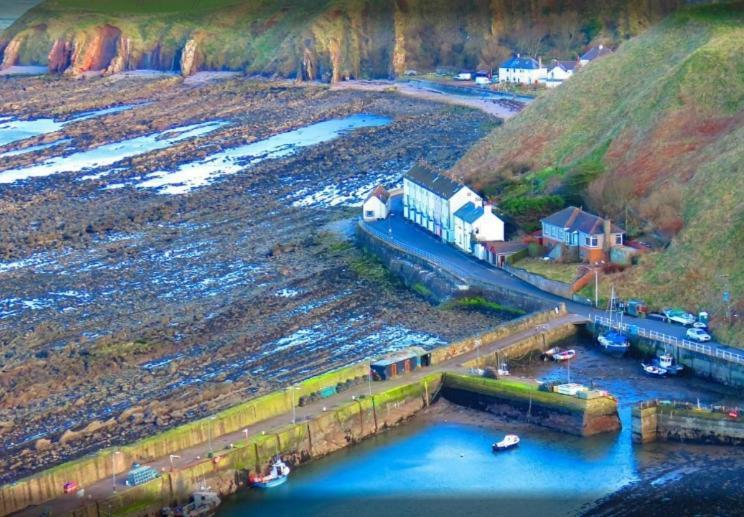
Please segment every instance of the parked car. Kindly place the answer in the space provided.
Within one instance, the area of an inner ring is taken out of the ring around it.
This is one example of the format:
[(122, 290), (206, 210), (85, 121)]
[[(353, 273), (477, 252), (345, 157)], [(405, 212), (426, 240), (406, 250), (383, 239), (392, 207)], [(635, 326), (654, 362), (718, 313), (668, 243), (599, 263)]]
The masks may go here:
[(79, 486), (76, 482), (72, 481), (67, 481), (69, 482), (64, 483), (63, 488), (64, 493), (66, 494), (70, 494), (74, 493), (78, 490)]
[(703, 330), (699, 328), (691, 328), (687, 330), (686, 335), (689, 338), (699, 342), (706, 342), (711, 340), (711, 336)]
[(694, 324), (696, 320), (693, 315), (681, 309), (671, 308), (666, 308), (662, 310), (662, 311), (669, 321), (675, 323), (679, 323), (685, 326), (690, 326)]
[(461, 72), (454, 77), (455, 80), (462, 81), (471, 81), (473, 78), (473, 74), (468, 72)]

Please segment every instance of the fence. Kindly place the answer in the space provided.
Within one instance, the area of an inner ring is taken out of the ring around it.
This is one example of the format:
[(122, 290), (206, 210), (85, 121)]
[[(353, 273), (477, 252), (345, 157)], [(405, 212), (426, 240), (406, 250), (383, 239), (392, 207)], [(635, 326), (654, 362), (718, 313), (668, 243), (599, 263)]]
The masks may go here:
[(617, 321), (612, 321), (608, 318), (598, 315), (594, 315), (593, 319), (595, 323), (625, 332), (630, 335), (636, 335), (667, 344), (683, 349), (692, 351), (713, 357), (740, 364), (744, 364), (744, 355), (739, 353), (724, 350), (716, 346), (693, 342), (637, 326)]

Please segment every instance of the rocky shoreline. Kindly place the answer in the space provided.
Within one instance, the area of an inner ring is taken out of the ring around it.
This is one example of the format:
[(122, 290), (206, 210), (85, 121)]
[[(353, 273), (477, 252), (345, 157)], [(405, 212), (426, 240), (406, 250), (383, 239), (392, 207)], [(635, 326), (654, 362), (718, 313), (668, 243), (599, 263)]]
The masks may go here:
[[(320, 201), (309, 206), (293, 206), (293, 201), (334, 184), (353, 190), (381, 177), (395, 178), (419, 158), (448, 167), (493, 126), (493, 118), (480, 112), (383, 93), (331, 92), (325, 87), (233, 79), (190, 86), (175, 78), (94, 78), (83, 82), (44, 78), (0, 80), (0, 114), (25, 119), (44, 115), (62, 119), (93, 109), (133, 103), (131, 109), (66, 125), (62, 130), (0, 148), (3, 153), (67, 138), (69, 150), (51, 147), (7, 158), (2, 168), (18, 168), (156, 131), (216, 119), (228, 124), (207, 135), (80, 173), (62, 173), (0, 185), (0, 232), (10, 237), (0, 244), (0, 277), (5, 288), (0, 305), (0, 440), (4, 444), (0, 462), (0, 480), (7, 481), (110, 444), (126, 442), (199, 417), (253, 396), (364, 356), (415, 344), (430, 346), (488, 329), (501, 320), (491, 315), (440, 310), (396, 284), (376, 262), (354, 250), (334, 229), (336, 223), (355, 216), (357, 209)], [(387, 126), (354, 130), (335, 140), (276, 159), (261, 162), (186, 195), (171, 196), (132, 187), (109, 189), (109, 185), (126, 184), (154, 170), (167, 170), (220, 151), (320, 121), (368, 112), (393, 119)]]

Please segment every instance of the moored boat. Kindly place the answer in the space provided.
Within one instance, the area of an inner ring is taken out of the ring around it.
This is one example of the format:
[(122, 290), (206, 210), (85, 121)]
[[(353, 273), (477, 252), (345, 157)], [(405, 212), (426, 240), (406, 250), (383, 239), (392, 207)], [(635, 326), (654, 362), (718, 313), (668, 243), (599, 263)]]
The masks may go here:
[(671, 354), (666, 353), (653, 360), (652, 364), (656, 366), (665, 370), (668, 374), (672, 375), (676, 375), (682, 372), (684, 368), (684, 366), (677, 363), (674, 359)]
[(554, 347), (547, 350), (541, 354), (541, 357), (543, 361), (547, 361), (553, 359), (553, 356), (561, 351), (562, 350), (558, 347)]
[(571, 349), (566, 350), (562, 350), (552, 355), (553, 360), (557, 362), (567, 361), (574, 358), (576, 354), (575, 350)]
[(622, 356), (626, 354), (630, 348), (630, 344), (625, 335), (619, 332), (612, 330), (602, 333), (598, 337), (598, 341), (601, 348), (606, 353), (616, 356)]
[(279, 457), (277, 457), (271, 467), (269, 474), (262, 476), (258, 476), (252, 479), (252, 485), (258, 488), (270, 488), (278, 486), (284, 483), (287, 479), (290, 472), (290, 467), (285, 464)]
[(641, 363), (642, 369), (643, 367), (644, 372), (652, 376), (661, 377), (667, 375), (667, 370), (663, 368), (656, 366), (652, 364)]
[(499, 452), (507, 450), (518, 446), (520, 439), (517, 435), (512, 434), (507, 434), (501, 441), (493, 443), (492, 448), (494, 452)]

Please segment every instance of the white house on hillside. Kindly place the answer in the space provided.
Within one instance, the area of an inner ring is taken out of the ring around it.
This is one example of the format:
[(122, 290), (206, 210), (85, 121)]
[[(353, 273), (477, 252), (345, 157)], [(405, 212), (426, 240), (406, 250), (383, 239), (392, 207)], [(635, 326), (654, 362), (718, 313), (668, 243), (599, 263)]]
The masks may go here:
[(415, 165), (403, 178), (403, 211), (404, 217), (421, 226), (438, 236), (445, 242), (453, 242), (455, 237), (454, 226), (454, 213), (468, 202), (481, 205), (482, 201), (476, 193), (464, 185), (421, 165)]
[(378, 220), (387, 218), (389, 211), (389, 206), (390, 194), (381, 184), (373, 189), (363, 204), (363, 219), (366, 221)]
[(541, 59), (537, 60), (531, 57), (522, 57), (518, 54), (500, 65), (499, 70), (499, 83), (506, 83), (534, 84), (539, 82), (540, 78), (547, 76), (547, 70), (543, 65)]
[(580, 57), (579, 62), (580, 66), (584, 66), (596, 59), (607, 55), (612, 54), (612, 50), (600, 44), (591, 48), (584, 54)]
[(578, 63), (577, 61), (565, 61), (553, 60), (547, 71), (547, 75), (539, 80), (539, 81), (547, 86), (545, 87), (552, 88), (558, 86), (573, 75), (577, 67)]
[(455, 245), (464, 251), (471, 253), (475, 253), (475, 244), (479, 242), (494, 241), (504, 241), (504, 222), (494, 214), (492, 210), (492, 205), (488, 204), (483, 205), (483, 206), (468, 202), (454, 213), (454, 220), (455, 236), (454, 241)]

